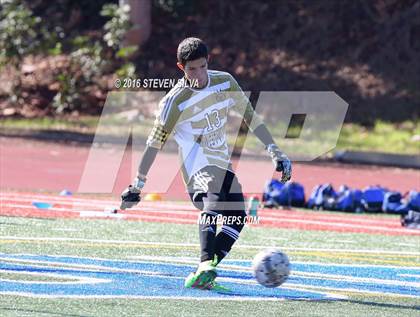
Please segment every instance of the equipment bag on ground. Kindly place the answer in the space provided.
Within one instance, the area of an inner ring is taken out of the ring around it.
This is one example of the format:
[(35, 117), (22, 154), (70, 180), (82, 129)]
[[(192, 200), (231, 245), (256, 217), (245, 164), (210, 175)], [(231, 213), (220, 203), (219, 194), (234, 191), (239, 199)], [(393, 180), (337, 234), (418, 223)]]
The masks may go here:
[(408, 210), (404, 204), (403, 205), (402, 197), (401, 193), (397, 192), (388, 192), (384, 194), (384, 199), (382, 207), (382, 212), (387, 213), (406, 214)]
[(291, 182), (284, 184), (277, 180), (273, 179), (266, 185), (263, 195), (263, 202), (266, 207), (287, 206), (291, 206), (300, 207), (304, 206), (305, 200), (304, 187), (300, 184), (295, 182)]
[(361, 202), (364, 210), (370, 212), (382, 212), (382, 207), (384, 200), (385, 194), (387, 191), (386, 189), (379, 186), (369, 186), (363, 190), (362, 195)]
[(308, 201), (307, 206), (309, 208), (316, 209), (320, 209), (333, 210), (335, 205), (335, 199), (337, 198), (337, 194), (331, 184), (325, 184), (321, 185), (317, 185), (313, 190)]
[(351, 189), (344, 185), (342, 185), (337, 195), (337, 197), (335, 203), (335, 210), (349, 212), (360, 212), (362, 209), (361, 201), (362, 195), (362, 191), (355, 189), (356, 190)]

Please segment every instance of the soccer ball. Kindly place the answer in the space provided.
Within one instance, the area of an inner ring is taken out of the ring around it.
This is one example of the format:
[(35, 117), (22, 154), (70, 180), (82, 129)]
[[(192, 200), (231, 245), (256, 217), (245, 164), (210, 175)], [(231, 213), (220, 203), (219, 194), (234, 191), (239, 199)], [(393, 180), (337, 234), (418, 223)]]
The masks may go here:
[(290, 263), (287, 255), (278, 249), (268, 249), (261, 252), (256, 255), (253, 261), (253, 268), (254, 276), (258, 282), (262, 285), (266, 287), (272, 288), (277, 287), (284, 283), (287, 279), (289, 275), (290, 271)]

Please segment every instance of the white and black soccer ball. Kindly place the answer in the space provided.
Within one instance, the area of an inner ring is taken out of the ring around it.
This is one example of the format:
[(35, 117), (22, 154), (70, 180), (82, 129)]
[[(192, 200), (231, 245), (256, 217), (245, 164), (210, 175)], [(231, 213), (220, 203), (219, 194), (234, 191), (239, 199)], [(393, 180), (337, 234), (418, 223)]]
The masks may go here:
[(285, 253), (278, 249), (268, 249), (261, 252), (256, 255), (253, 261), (253, 270), (254, 276), (258, 282), (262, 285), (266, 287), (272, 288), (277, 287), (284, 283), (287, 279), (290, 273), (290, 263), (288, 257)]

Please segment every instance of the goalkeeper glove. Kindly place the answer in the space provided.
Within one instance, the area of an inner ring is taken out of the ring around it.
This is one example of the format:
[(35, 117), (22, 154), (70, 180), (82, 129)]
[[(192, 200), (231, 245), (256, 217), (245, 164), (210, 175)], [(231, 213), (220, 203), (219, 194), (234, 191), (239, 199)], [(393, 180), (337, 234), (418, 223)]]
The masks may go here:
[(281, 182), (284, 183), (291, 179), (292, 169), (291, 162), (287, 156), (286, 154), (282, 153), (276, 144), (271, 144), (267, 146), (267, 148), (268, 152), (271, 157), (276, 170), (276, 171), (281, 172), (282, 172)]
[(128, 208), (131, 208), (136, 205), (141, 201), (141, 196), (140, 198), (141, 191), (145, 184), (146, 178), (142, 178), (136, 177), (132, 185), (129, 185), (128, 188), (123, 191), (121, 195), (121, 200), (122, 200), (120, 208), (122, 210), (124, 210)]

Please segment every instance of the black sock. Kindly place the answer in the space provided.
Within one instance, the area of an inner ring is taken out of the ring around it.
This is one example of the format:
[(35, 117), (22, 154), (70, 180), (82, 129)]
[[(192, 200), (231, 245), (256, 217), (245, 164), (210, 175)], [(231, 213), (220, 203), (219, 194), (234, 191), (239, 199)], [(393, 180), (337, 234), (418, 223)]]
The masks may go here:
[(215, 253), (217, 256), (217, 260), (219, 264), (223, 258), (227, 256), (231, 249), (233, 245), (239, 237), (239, 234), (242, 229), (244, 225), (242, 224), (226, 225), (222, 225), (222, 231), (218, 233), (216, 237), (215, 248)]
[(213, 260), (215, 249), (215, 240), (217, 225), (216, 226), (217, 213), (212, 211), (207, 211), (201, 213), (199, 221), (199, 232), (201, 252), (201, 262), (207, 261), (209, 260)]

